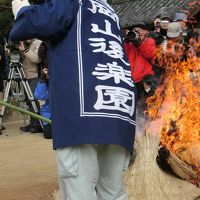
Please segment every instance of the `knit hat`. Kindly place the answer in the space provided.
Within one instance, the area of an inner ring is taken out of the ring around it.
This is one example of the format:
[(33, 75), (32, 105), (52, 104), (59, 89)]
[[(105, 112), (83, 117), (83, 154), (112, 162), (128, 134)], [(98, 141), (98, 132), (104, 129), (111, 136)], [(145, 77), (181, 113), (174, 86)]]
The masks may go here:
[(167, 36), (170, 38), (174, 38), (179, 36), (183, 31), (179, 22), (173, 22), (169, 24), (167, 32)]
[(138, 27), (145, 30), (150, 30), (150, 29), (149, 25), (145, 22), (143, 21), (139, 21), (141, 22), (135, 22), (132, 27), (134, 27), (132, 28)]
[(160, 18), (161, 20), (166, 18), (170, 20), (168, 21), (172, 21), (172, 18), (171, 13), (166, 12), (162, 12), (161, 14), (160, 12)]
[(175, 16), (174, 21), (179, 21), (179, 20), (187, 22), (187, 15), (183, 13), (176, 13)]

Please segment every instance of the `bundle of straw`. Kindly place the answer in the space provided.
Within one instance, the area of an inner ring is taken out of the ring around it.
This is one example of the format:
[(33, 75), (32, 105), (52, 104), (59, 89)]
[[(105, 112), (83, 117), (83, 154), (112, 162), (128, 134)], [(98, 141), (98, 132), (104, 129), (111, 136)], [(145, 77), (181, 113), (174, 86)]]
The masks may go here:
[(197, 199), (200, 195), (200, 188), (198, 188), (194, 185), (164, 172), (159, 168), (156, 162), (156, 158), (158, 153), (159, 145), (159, 137), (151, 135), (146, 135), (136, 139), (136, 157), (134, 162), (127, 171), (125, 175), (125, 182), (129, 200), (192, 200)]
[(190, 166), (184, 162), (177, 156), (170, 152), (170, 154), (167, 159), (168, 162), (175, 174), (176, 174), (181, 178), (188, 181), (193, 183), (200, 187), (200, 181), (198, 177), (198, 173)]

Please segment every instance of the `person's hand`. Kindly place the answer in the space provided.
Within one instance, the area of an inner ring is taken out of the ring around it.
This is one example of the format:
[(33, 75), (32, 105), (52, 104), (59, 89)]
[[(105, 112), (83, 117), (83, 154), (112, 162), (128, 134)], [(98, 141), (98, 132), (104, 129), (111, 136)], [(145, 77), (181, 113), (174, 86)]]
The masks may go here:
[(45, 75), (48, 75), (48, 67), (47, 69), (46, 67), (42, 70)]
[(48, 68), (46, 66), (42, 71), (47, 79), (49, 79), (48, 72)]
[(141, 41), (145, 41), (148, 37), (148, 31), (146, 30), (142, 30), (138, 33), (140, 34)]
[(20, 40), (18, 47), (19, 50), (23, 52), (24, 50), (25, 52), (25, 47), (23, 42), (21, 41)]
[(141, 40), (139, 32), (138, 32), (135, 30), (131, 30), (131, 32), (130, 30), (126, 36), (125, 35), (124, 41), (126, 42), (130, 42), (137, 48), (140, 46), (141, 42)]
[(16, 18), (18, 13), (21, 8), (25, 6), (29, 6), (31, 4), (27, 1), (29, 0), (13, 0), (12, 3), (12, 10), (15, 20)]

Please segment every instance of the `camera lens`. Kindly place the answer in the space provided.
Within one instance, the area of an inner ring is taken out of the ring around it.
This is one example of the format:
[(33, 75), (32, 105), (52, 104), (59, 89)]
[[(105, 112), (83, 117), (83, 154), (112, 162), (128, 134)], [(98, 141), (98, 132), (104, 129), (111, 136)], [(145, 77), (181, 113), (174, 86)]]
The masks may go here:
[(160, 22), (158, 22), (157, 21), (156, 26), (160, 26)]

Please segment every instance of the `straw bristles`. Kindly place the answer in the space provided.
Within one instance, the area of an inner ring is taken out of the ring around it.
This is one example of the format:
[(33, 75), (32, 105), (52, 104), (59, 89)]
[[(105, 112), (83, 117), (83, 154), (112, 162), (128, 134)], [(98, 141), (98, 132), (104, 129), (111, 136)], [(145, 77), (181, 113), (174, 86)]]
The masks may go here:
[(57, 190), (53, 193), (53, 200), (61, 200), (60, 192)]
[(136, 139), (136, 157), (134, 162), (127, 171), (125, 175), (125, 182), (129, 200), (193, 200), (200, 196), (200, 188), (198, 188), (194, 185), (186, 181), (184, 181), (178, 178), (164, 172), (159, 168), (156, 162), (156, 158), (158, 153), (159, 143), (159, 138), (156, 136), (150, 135), (146, 136), (140, 137)]
[(191, 168), (193, 167), (191, 167), (184, 162), (178, 157), (175, 155), (171, 153), (170, 152), (169, 158), (168, 156), (167, 160), (171, 167), (174, 172), (181, 178), (188, 181), (193, 182), (199, 186), (200, 186), (200, 182), (198, 178), (198, 173)]

